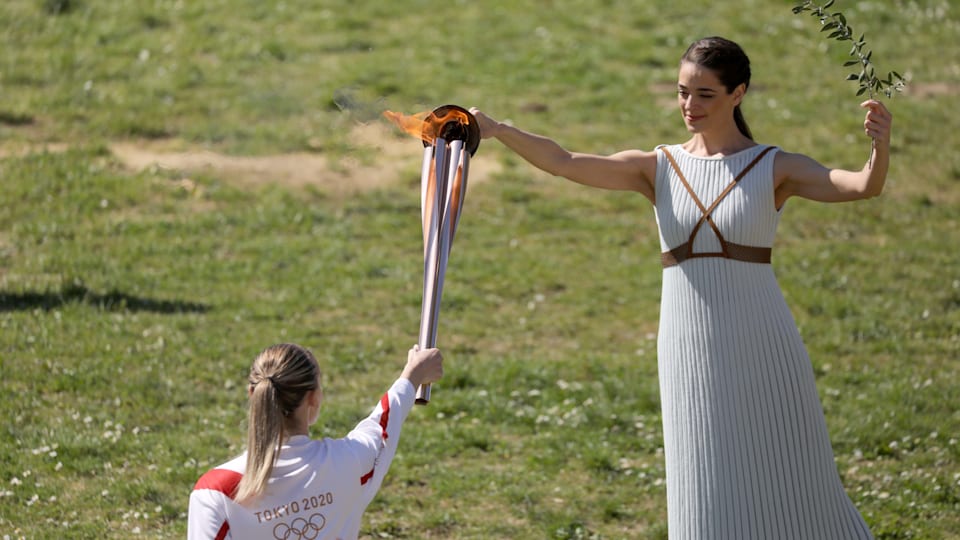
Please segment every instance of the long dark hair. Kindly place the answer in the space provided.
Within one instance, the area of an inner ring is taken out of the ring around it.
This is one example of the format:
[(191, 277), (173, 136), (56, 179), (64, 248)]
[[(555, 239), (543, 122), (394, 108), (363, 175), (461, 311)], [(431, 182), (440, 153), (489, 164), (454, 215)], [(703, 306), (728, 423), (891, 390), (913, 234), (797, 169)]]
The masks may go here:
[[(713, 71), (730, 94), (741, 84), (745, 84), (745, 89), (749, 87), (751, 74), (749, 58), (738, 44), (734, 42), (721, 37), (714, 36), (700, 39), (691, 44), (682, 57), (681, 62), (690, 62)], [(753, 141), (752, 134), (745, 120), (739, 105), (734, 108), (734, 119), (740, 132)]]

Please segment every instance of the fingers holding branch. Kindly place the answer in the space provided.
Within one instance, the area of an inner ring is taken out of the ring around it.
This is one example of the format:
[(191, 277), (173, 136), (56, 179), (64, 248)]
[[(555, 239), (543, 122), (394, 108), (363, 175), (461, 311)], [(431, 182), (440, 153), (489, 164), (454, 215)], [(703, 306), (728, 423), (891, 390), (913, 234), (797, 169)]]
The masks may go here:
[(883, 103), (879, 101), (871, 99), (860, 104), (861, 107), (867, 109), (867, 111), (864, 122), (864, 129), (866, 134), (879, 143), (889, 143), (892, 126), (892, 115)]

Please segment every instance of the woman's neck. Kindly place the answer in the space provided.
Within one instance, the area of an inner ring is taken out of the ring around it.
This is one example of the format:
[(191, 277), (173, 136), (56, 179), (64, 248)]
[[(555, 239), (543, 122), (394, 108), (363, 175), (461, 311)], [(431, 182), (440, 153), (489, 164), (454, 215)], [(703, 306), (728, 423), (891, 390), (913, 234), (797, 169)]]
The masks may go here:
[(704, 133), (695, 133), (692, 138), (682, 145), (687, 152), (693, 155), (701, 157), (710, 157), (731, 155), (756, 145), (754, 141), (748, 138), (737, 130), (732, 133), (726, 133), (722, 135), (711, 135)]

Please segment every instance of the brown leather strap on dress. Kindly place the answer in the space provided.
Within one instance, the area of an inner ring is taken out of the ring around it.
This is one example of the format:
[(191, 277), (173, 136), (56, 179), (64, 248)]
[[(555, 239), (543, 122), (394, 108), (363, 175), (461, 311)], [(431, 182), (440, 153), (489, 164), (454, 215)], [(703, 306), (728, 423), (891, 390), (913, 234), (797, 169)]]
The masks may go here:
[[(712, 218), (712, 213), (719, 204), (745, 176), (773, 147), (768, 147), (761, 152), (742, 170), (714, 201), (709, 207), (705, 207), (693, 190), (681, 171), (677, 163), (668, 150), (664, 146), (663, 151), (687, 192), (701, 211), (702, 215), (693, 229), (687, 242), (667, 252), (661, 253), (661, 260), (664, 268), (676, 265), (689, 258), (713, 257), (719, 257), (749, 262), (770, 264), (772, 253), (772, 248), (747, 246), (726, 241)], [(709, 224), (721, 245), (721, 252), (692, 253), (694, 239), (700, 228), (705, 221)]]
[(726, 252), (713, 252), (691, 253), (689, 241), (667, 252), (661, 253), (661, 261), (664, 268), (678, 265), (682, 261), (693, 258), (719, 257), (754, 263), (769, 264), (772, 259), (772, 248), (748, 246), (726, 241), (724, 245)]

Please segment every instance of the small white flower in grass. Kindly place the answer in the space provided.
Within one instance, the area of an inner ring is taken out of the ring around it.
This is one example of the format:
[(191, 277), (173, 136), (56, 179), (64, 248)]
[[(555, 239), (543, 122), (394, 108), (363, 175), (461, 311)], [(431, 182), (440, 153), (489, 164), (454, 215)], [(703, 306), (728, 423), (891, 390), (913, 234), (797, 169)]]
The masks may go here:
[(27, 506), (31, 506), (35, 503), (39, 501), (39, 495), (35, 494), (26, 502)]
[(141, 530), (140, 527), (135, 527), (132, 529), (132, 533), (135, 534), (140, 534)]
[(62, 462), (59, 462), (55, 465), (54, 470), (56, 471), (60, 471), (63, 467), (63, 466)]
[(101, 495), (102, 497), (106, 497), (109, 495), (109, 491), (107, 490), (102, 490)]
[(50, 496), (48, 500), (48, 502), (53, 503), (57, 501), (57, 497), (55, 496)]
[(23, 484), (22, 483), (22, 482), (18, 477), (14, 477), (10, 480), (10, 484), (15, 486)]
[(150, 56), (150, 51), (147, 49), (141, 49), (138, 55), (138, 60), (141, 62), (145, 62), (149, 60)]

